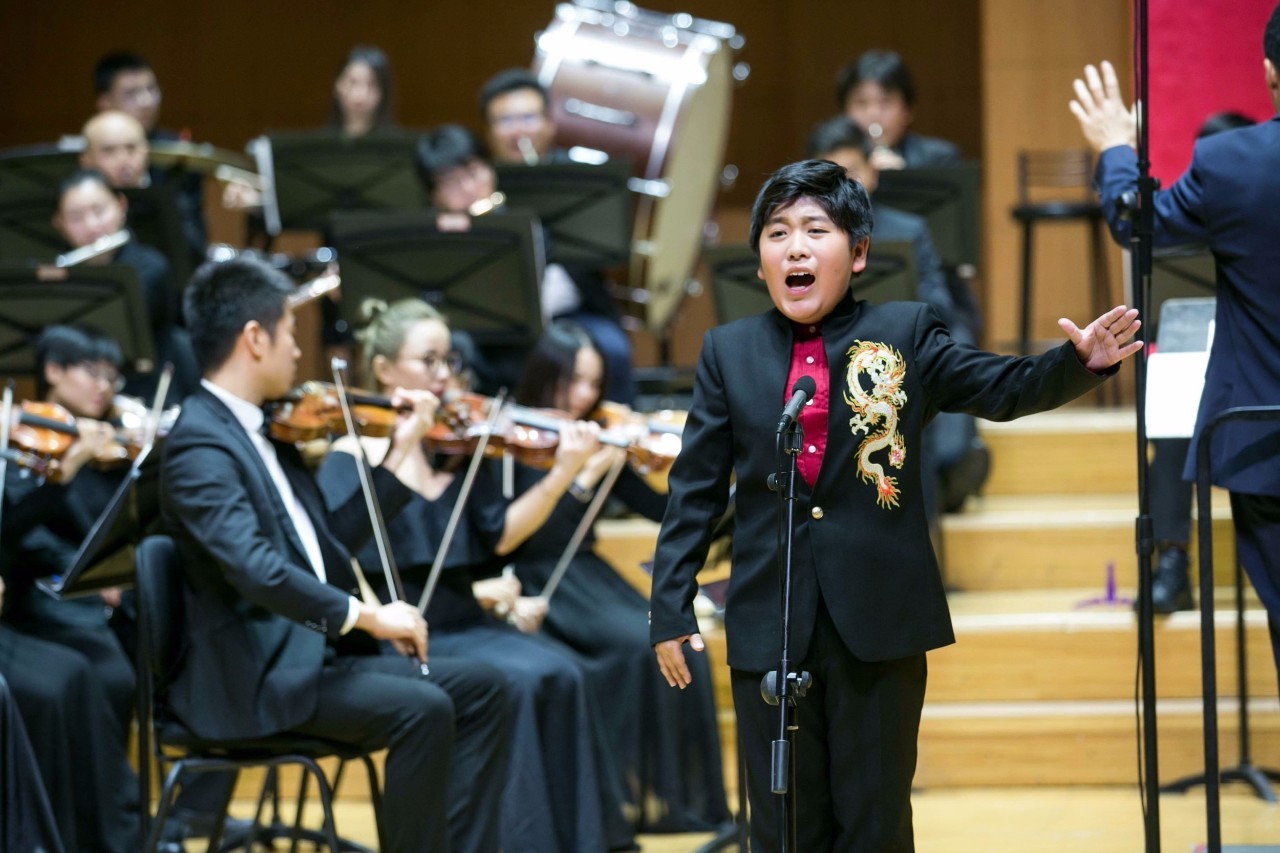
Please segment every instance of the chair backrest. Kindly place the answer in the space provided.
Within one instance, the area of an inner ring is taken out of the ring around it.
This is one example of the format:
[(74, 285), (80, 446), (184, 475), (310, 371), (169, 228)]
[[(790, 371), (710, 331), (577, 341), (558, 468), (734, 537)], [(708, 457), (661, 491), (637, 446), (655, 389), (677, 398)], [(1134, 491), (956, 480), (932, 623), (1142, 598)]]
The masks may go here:
[(176, 546), (169, 536), (154, 535), (144, 538), (135, 551), (135, 592), (139, 614), (139, 654), (149, 673), (154, 695), (162, 697), (167, 686), (179, 669), (185, 652), (183, 578), (178, 564)]
[(1071, 149), (1046, 151), (1020, 151), (1018, 155), (1018, 177), (1019, 199), (1022, 203), (1028, 201), (1028, 191), (1033, 188), (1091, 188), (1093, 179), (1093, 155), (1089, 149)]

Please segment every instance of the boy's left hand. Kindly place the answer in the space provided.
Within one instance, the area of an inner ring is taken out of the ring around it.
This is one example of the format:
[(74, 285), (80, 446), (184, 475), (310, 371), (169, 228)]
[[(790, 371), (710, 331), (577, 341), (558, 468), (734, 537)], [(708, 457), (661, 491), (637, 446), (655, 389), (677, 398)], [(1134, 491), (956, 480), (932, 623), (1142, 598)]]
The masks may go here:
[(1069, 318), (1059, 318), (1058, 324), (1072, 342), (1079, 360), (1086, 368), (1095, 373), (1101, 373), (1142, 349), (1144, 341), (1132, 340), (1142, 325), (1137, 310), (1121, 305), (1110, 310), (1081, 330)]

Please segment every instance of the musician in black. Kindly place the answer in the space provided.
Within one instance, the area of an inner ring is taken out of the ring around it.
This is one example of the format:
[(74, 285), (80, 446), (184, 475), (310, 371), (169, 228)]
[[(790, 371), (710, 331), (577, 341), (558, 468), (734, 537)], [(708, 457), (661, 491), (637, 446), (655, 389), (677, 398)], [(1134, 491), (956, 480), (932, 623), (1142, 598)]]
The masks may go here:
[[(600, 721), (620, 772), (629, 808), (644, 832), (690, 832), (710, 829), (728, 819), (712, 681), (705, 657), (689, 661), (698, 671), (689, 691), (670, 691), (653, 667), (648, 632), (648, 600), (596, 552), (593, 525), (574, 551), (549, 603), (543, 631), (577, 651), (603, 712)], [(575, 418), (590, 418), (601, 403), (606, 378), (603, 358), (583, 329), (558, 322), (545, 331), (528, 358), (516, 401), (527, 406), (558, 409)], [(538, 594), (545, 588), (613, 466), (626, 459), (625, 449), (606, 445), (591, 455), (543, 525), (515, 552), (515, 570), (528, 594)], [(660, 522), (668, 500), (629, 467), (623, 467), (610, 493), (642, 516)], [(514, 475), (517, 495), (537, 489), (546, 472), (520, 464)], [(656, 437), (655, 450), (678, 451), (679, 441), (671, 435)]]
[[(611, 749), (596, 737), (599, 712), (589, 700), (585, 677), (573, 651), (537, 631), (546, 610), (539, 599), (521, 598), (519, 580), (501, 573), (509, 554), (543, 523), (596, 446), (596, 425), (566, 423), (548, 460), (551, 466), (539, 486), (512, 500), (504, 496), (496, 471), (480, 470), (463, 505), (470, 442), (449, 439), (411, 449), (401, 470), (414, 494), (388, 528), (394, 556), (402, 571), (407, 596), (418, 602), (456, 506), (461, 513), (427, 611), (434, 652), (489, 664), (503, 672), (515, 701), (511, 765), (503, 798), (501, 833), (503, 850), (594, 851), (627, 847), (634, 839), (620, 812), (620, 794), (612, 788)], [(420, 389), (445, 400), (456, 389), (460, 358), (451, 349), (449, 327), (432, 307), (415, 299), (385, 306), (377, 302), (365, 307), (371, 323), (361, 332), (363, 360), (370, 384), (385, 391), (398, 387)], [(343, 441), (323, 462), (318, 476), (330, 507), (349, 499), (358, 486), (354, 457), (355, 441)], [(362, 439), (375, 464), (387, 450), (387, 440)], [(377, 557), (367, 548), (358, 555), (367, 566)], [(386, 596), (385, 584), (371, 573), (370, 582)], [(434, 450), (457, 450), (459, 455), (436, 454)]]

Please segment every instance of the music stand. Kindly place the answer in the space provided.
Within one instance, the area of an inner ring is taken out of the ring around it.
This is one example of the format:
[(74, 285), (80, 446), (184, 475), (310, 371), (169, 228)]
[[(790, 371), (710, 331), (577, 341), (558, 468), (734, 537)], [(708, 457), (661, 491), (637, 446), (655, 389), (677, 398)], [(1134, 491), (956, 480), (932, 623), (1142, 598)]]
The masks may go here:
[(148, 317), (135, 270), (127, 266), (82, 266), (60, 269), (33, 265), (0, 264), (0, 374), (32, 374), (37, 363), (33, 344), (46, 325), (84, 323), (98, 327), (120, 343), (125, 364), (138, 373), (153, 370), (155, 353)]
[[(765, 312), (773, 306), (765, 285), (756, 275), (760, 262), (755, 253), (747, 246), (718, 246), (705, 248), (703, 256), (708, 267), (717, 325)], [(855, 297), (876, 304), (892, 301), (916, 300), (917, 280), (914, 250), (911, 243), (903, 241), (886, 241), (873, 243), (865, 270), (852, 280), (851, 288)]]
[(445, 312), (453, 329), (469, 332), (479, 346), (528, 347), (535, 343), (542, 329), (539, 289), (543, 264), (541, 234), (536, 220), (529, 212), (511, 211), (471, 219), (468, 231), (440, 230), (438, 214), (428, 210), (411, 211), (335, 211), (328, 223), (341, 262), (344, 297), (341, 303), (343, 316), (353, 327), (362, 324), (358, 315), (363, 300), (370, 297), (390, 301), (406, 298), (420, 298)]
[(980, 204), (981, 171), (977, 163), (966, 163), (959, 166), (881, 171), (874, 201), (924, 217), (943, 266), (963, 278), (971, 278), (979, 265), (981, 248), (979, 225), (981, 217)]
[(74, 598), (98, 592), (106, 588), (132, 586), (134, 577), (134, 547), (160, 515), (159, 494), (160, 489), (159, 454), (155, 443), (144, 447), (80, 546), (73, 561), (64, 574), (37, 581), (39, 588), (59, 599)]
[(631, 165), (622, 159), (597, 165), (575, 163), (528, 165), (496, 164), (497, 186), (505, 196), (507, 206), (534, 211), (549, 237), (548, 261), (601, 268), (627, 263), (631, 256), (634, 203), (628, 181), (631, 175)]
[(283, 134), (260, 137), (250, 142), (249, 151), (255, 158), (262, 183), (264, 223), (268, 234), (273, 237), (285, 229), (324, 230), (332, 211), (410, 209), (422, 208), (428, 201), (415, 171), (416, 137), (398, 134), (350, 139), (329, 133)]
[(62, 151), (51, 146), (30, 146), (0, 152), (0, 260), (51, 260), (65, 248), (65, 241), (52, 225), (52, 217), (57, 203), (58, 189), (62, 182), (78, 168), (78, 154)]

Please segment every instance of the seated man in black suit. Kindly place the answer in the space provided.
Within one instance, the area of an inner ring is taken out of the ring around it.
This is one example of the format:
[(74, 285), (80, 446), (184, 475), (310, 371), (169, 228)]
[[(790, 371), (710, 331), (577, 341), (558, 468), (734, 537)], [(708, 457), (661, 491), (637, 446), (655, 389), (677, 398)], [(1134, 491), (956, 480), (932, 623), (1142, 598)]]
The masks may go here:
[(915, 102), (915, 85), (906, 64), (896, 52), (881, 50), (868, 50), (841, 71), (837, 80), (837, 108), (858, 125), (873, 139), (875, 147), (871, 155), (872, 163), (878, 170), (958, 165), (962, 156), (955, 144), (940, 138), (923, 136), (910, 130)]
[[(977, 343), (976, 303), (965, 281), (948, 276), (937, 253), (926, 221), (920, 216), (876, 202), (874, 196), (880, 172), (869, 162), (869, 140), (858, 125), (841, 115), (822, 123), (811, 133), (807, 146), (808, 157), (836, 162), (863, 185), (871, 197), (874, 222), (872, 236), (875, 240), (908, 242), (913, 246), (917, 275), (916, 298), (934, 306), (946, 324), (954, 340), (969, 344)], [(934, 473), (925, 477), (926, 499), (929, 512), (960, 510), (966, 497), (979, 491), (989, 471), (990, 459), (986, 446), (978, 436), (974, 417), (960, 413), (940, 413), (925, 431), (926, 464)]]
[(926, 678), (925, 652), (954, 642), (946, 597), (929, 540), (921, 492), (920, 431), (941, 410), (1005, 420), (1052, 408), (1096, 388), (1120, 361), (1139, 350), (1137, 311), (1118, 306), (1081, 329), (1065, 317), (1058, 322), (1070, 341), (1042, 356), (1016, 358), (988, 353), (954, 340), (932, 307), (911, 301), (871, 306), (850, 294), (850, 279), (867, 267), (872, 217), (866, 191), (834, 163), (810, 160), (785, 166), (767, 180), (753, 207), (750, 238), (773, 309), (712, 329), (704, 337), (681, 451), (670, 472), (670, 495), (654, 558), (650, 638), (668, 684), (686, 688), (691, 681), (682, 646), (704, 649), (693, 607), (698, 575), (736, 475), (733, 563), (725, 610), (728, 666), (748, 780), (753, 850), (780, 850), (780, 801), (771, 791), (771, 742), (777, 735), (777, 714), (761, 699), (761, 677), (778, 667), (782, 649), (777, 497), (767, 488), (777, 465), (778, 413), (801, 381), (812, 389), (811, 406), (799, 400), (794, 420), (803, 427), (802, 452), (797, 454), (794, 558), (791, 589), (790, 669), (810, 672), (813, 682), (791, 721), (799, 726), (793, 753), (800, 849), (875, 852), (914, 850), (910, 797)]
[[(361, 601), (350, 555), (371, 533), (360, 495), (329, 513), (296, 447), (264, 437), (262, 403), (284, 396), (293, 385), (300, 351), (294, 341), (294, 317), (286, 299), (294, 289), (285, 277), (260, 262), (241, 259), (202, 267), (185, 294), (184, 311), (204, 377), (201, 389), (188, 398), (163, 450), (162, 491), (165, 524), (177, 543), (187, 587), (189, 644), (184, 669), (175, 679), (167, 699), (175, 715), (199, 736), (224, 739), (257, 738), (291, 731), (374, 749), (388, 747), (381, 819), (388, 850), (497, 850), (497, 807), (505, 776), (510, 708), (501, 674), (480, 664), (432, 659), (428, 676), (419, 669), (427, 651), (427, 628), (419, 610), (405, 602), (371, 605)], [(397, 479), (406, 448), (421, 440), (439, 402), (427, 392), (403, 392), (395, 403), (411, 407), (398, 425), (389, 454), (372, 478), (387, 516), (393, 516), (414, 493)], [(379, 653), (379, 640), (389, 641), (397, 653)]]

